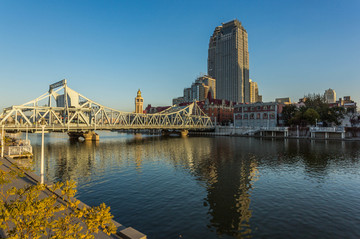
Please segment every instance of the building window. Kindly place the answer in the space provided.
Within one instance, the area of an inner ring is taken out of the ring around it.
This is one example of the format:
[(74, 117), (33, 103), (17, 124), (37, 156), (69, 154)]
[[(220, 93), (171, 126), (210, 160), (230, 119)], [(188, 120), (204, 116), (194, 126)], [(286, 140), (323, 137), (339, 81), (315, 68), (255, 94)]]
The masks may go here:
[(257, 106), (257, 110), (260, 110), (260, 106)]
[(257, 114), (256, 118), (259, 119), (260, 119), (260, 113), (257, 113)]
[(267, 110), (267, 106), (264, 106), (263, 109), (266, 110)]
[(248, 114), (244, 114), (244, 119), (248, 119)]
[(252, 112), (250, 115), (250, 119), (254, 119), (254, 114)]
[(266, 113), (263, 114), (263, 119), (268, 119), (268, 114)]
[(273, 113), (271, 113), (270, 116), (271, 119), (275, 119), (275, 114)]
[(251, 107), (251, 111), (255, 110), (254, 109), (254, 107)]

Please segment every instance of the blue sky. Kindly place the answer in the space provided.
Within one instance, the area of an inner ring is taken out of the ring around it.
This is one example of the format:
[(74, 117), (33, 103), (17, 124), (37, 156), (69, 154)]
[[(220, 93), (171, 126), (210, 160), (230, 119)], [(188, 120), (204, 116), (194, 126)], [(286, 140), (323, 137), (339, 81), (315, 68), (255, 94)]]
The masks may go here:
[(100, 103), (120, 110), (134, 111), (134, 99), (138, 88), (142, 89), (145, 105), (169, 105), (174, 97), (181, 96), (184, 88), (189, 86), (199, 74), (207, 72), (207, 52), (209, 39), (215, 27), (236, 18), (240, 20), (248, 33), (250, 60), (250, 78), (257, 82), (264, 101), (271, 101), (278, 97), (291, 97), (294, 101), (308, 93), (323, 93), (325, 89), (334, 88), (338, 97), (350, 95), (360, 104), (360, 1), (356, 0), (267, 1), (246, 0), (206, 1), (92, 1), (88, 0), (66, 1), (29, 1), (1, 0), (0, 8), (0, 108), (23, 103), (37, 97), (48, 90), (48, 84), (67, 78), (69, 87)]

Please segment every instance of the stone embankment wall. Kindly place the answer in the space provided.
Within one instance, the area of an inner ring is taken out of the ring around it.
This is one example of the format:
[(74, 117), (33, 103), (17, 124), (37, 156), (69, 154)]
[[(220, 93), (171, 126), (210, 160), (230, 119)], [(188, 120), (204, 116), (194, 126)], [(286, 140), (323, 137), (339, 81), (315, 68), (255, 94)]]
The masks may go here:
[[(189, 132), (189, 135), (198, 135), (221, 136), (245, 136), (262, 137), (285, 138), (304, 138), (321, 139), (360, 140), (360, 127), (353, 127), (341, 128), (341, 130), (334, 128), (325, 128), (317, 129), (319, 128), (301, 127), (275, 127), (271, 128), (249, 127), (218, 126), (217, 126), (214, 132)], [(341, 133), (345, 131), (345, 134)]]

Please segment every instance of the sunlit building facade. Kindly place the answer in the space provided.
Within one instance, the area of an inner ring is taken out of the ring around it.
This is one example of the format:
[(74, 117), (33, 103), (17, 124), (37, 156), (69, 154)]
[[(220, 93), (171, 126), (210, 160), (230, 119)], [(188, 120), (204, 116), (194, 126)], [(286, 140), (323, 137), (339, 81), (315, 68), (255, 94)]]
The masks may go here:
[(325, 98), (326, 103), (335, 103), (337, 99), (336, 98), (336, 94), (335, 90), (328, 88), (330, 89), (325, 90), (324, 96)]
[(216, 99), (223, 99), (241, 103), (250, 102), (249, 66), (248, 37), (247, 33), (245, 29), (238, 20), (233, 20), (215, 28), (214, 32), (210, 39), (208, 53), (208, 75), (216, 79)]
[(137, 93), (137, 97), (135, 99), (135, 113), (143, 113), (143, 97), (142, 99), (140, 88)]

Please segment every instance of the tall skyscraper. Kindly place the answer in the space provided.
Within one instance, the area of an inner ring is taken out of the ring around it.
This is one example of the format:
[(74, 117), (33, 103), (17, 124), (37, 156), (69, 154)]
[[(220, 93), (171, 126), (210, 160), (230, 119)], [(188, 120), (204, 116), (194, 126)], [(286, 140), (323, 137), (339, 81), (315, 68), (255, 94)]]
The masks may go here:
[(216, 98), (230, 100), (234, 102), (250, 102), (249, 68), (248, 37), (247, 32), (238, 20), (233, 20), (215, 28), (214, 32), (210, 39), (208, 53), (208, 75), (216, 79)]

